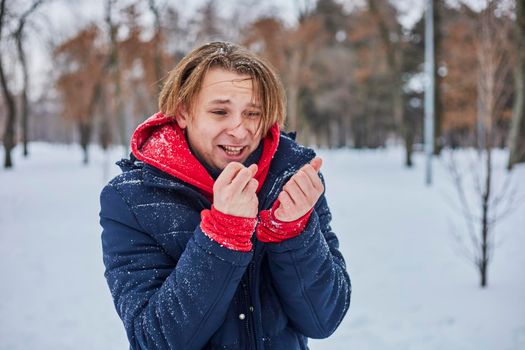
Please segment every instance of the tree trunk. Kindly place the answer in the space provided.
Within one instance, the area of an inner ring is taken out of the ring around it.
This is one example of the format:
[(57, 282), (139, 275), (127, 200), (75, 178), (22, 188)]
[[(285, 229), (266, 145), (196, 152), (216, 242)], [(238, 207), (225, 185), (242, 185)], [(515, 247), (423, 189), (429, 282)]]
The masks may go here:
[(405, 115), (403, 126), (403, 136), (405, 144), (405, 167), (413, 167), (412, 156), (413, 152), (414, 134), (414, 128), (413, 126), (417, 124), (409, 119), (407, 115)]
[(157, 97), (160, 92), (162, 87), (161, 82), (163, 77), (162, 68), (161, 43), (162, 43), (162, 30), (160, 20), (160, 16), (155, 0), (149, 0), (149, 5), (150, 9), (154, 16), (155, 35), (153, 39), (154, 41), (154, 48), (155, 52), (154, 59), (154, 65), (156, 78), (156, 82), (155, 82)]
[(22, 137), (23, 149), (23, 154), (26, 158), (28, 155), (28, 123), (29, 107), (27, 94), (28, 84), (28, 72), (26, 59), (22, 44), (23, 28), (24, 28), (25, 20), (21, 19), (19, 27), (15, 35), (16, 39), (17, 49), (18, 53), (18, 57), (20, 61), (22, 69), (22, 81), (23, 83), (21, 93), (21, 99), (20, 112)]
[[(5, 154), (4, 165), (5, 168), (9, 168), (13, 167), (11, 152), (15, 145), (15, 133), (16, 111), (16, 105), (12, 94), (8, 86), (4, 70), (3, 61), (0, 52), (0, 82), (5, 102), (7, 106), (7, 114), (3, 141)], [(2, 29), (4, 24), (5, 6), (6, 0), (1, 0), (0, 5), (0, 41), (2, 36)]]
[(108, 64), (107, 66), (112, 73), (114, 88), (115, 111), (114, 112), (117, 118), (117, 122), (120, 141), (125, 151), (124, 157), (128, 154), (129, 146), (127, 131), (127, 124), (123, 109), (123, 105), (121, 87), (121, 79), (118, 53), (117, 32), (118, 28), (113, 22), (111, 17), (112, 7), (113, 3), (117, 0), (108, 0), (107, 5), (106, 22), (109, 28), (110, 50), (110, 54)]
[[(486, 170), (484, 192), (482, 196), (482, 222), (481, 261), (479, 261), (479, 267), (481, 275), (481, 287), (484, 288), (487, 286), (487, 270), (489, 262), (488, 251), (488, 247), (489, 225), (488, 221), (489, 215), (489, 203), (491, 191), (491, 174), (492, 170), (491, 155), (491, 143), (489, 140), (485, 149), (486, 153)], [(491, 135), (487, 135), (487, 140)]]
[(435, 1), (434, 4), (433, 19), (434, 31), (434, 63), (435, 61), (434, 70), (434, 149), (434, 155), (439, 155), (443, 146), (442, 137), (442, 112), (443, 108), (442, 103), (442, 94), (441, 89), (443, 78), (438, 74), (439, 68), (439, 58), (442, 47), (441, 18), (442, 1)]
[(339, 143), (341, 129), (340, 131), (340, 124), (338, 120), (336, 118), (332, 117), (329, 121), (330, 136), (329, 143), (329, 149), (339, 148)]
[(14, 34), (16, 42), (18, 57), (20, 61), (22, 69), (22, 77), (21, 106), (20, 116), (21, 120), (22, 139), (23, 147), (23, 154), (26, 158), (28, 155), (28, 130), (29, 106), (28, 99), (29, 77), (25, 53), (23, 49), (23, 33), (26, 22), (31, 13), (35, 11), (45, 0), (36, 0), (27, 11), (22, 14), (18, 22), (17, 29)]
[(404, 117), (405, 112), (401, 78), (402, 72), (402, 55), (398, 44), (394, 43), (391, 39), (391, 34), (397, 35), (398, 43), (401, 42), (402, 33), (399, 23), (396, 23), (396, 27), (392, 34), (387, 26), (387, 22), (380, 12), (379, 5), (382, 3), (375, 0), (368, 0), (367, 3), (370, 11), (377, 23), (379, 29), (380, 37), (386, 51), (386, 60), (392, 79), (393, 84), (392, 89), (393, 117), (399, 134), (403, 138), (405, 146), (405, 166), (412, 167), (412, 145), (413, 141), (411, 137), (412, 132), (410, 129), (414, 126), (408, 125)]
[(358, 114), (353, 118), (352, 123), (353, 147), (357, 149), (363, 149), (366, 145), (366, 135), (368, 126), (366, 122), (369, 118), (364, 117), (369, 115), (368, 109), (366, 104), (365, 104), (363, 112)]
[(413, 123), (409, 123), (405, 114), (404, 103), (401, 80), (399, 75), (396, 71), (396, 78), (397, 83), (395, 85), (393, 95), (393, 104), (394, 114), (396, 119), (401, 121), (398, 125), (402, 137), (404, 142), (405, 150), (405, 166), (409, 168), (413, 166), (412, 156), (413, 152), (413, 134), (414, 134), (413, 130), (414, 126)]
[(288, 83), (288, 101), (287, 126), (287, 131), (297, 131), (298, 123), (299, 101), (299, 84), (300, 64), (301, 59), (299, 49), (295, 48), (292, 53)]
[(96, 103), (100, 101), (100, 108), (101, 106), (100, 114), (100, 118), (98, 130), (99, 130), (99, 142), (101, 147), (104, 151), (108, 150), (112, 140), (112, 132), (111, 127), (109, 121), (109, 114), (107, 106), (106, 97), (105, 93), (102, 92), (102, 85), (100, 81), (95, 88), (94, 97), (92, 102), (92, 106), (91, 113), (94, 113), (95, 108), (94, 107)]
[(509, 158), (507, 167), (510, 170), (516, 163), (525, 161), (525, 124), (524, 120), (525, 108), (525, 94), (524, 90), (525, 86), (525, 10), (525, 0), (516, 0), (516, 20), (515, 24), (516, 44), (515, 48), (517, 55), (514, 78), (515, 84), (515, 91), (513, 111), (510, 130), (508, 138)]
[(0, 56), (0, 80), (5, 101), (7, 105), (7, 115), (4, 134), (3, 138), (3, 142), (5, 154), (4, 165), (5, 168), (9, 168), (13, 167), (11, 152), (15, 145), (15, 133), (16, 111), (16, 107), (13, 96), (9, 90), (5, 76), (4, 72), (3, 63)]
[(343, 114), (338, 116), (339, 127), (339, 131), (338, 148), (343, 148), (347, 146), (348, 144), (349, 121), (349, 117), (347, 114)]
[(485, 261), (482, 261), (481, 260), (479, 269), (480, 273), (480, 285), (483, 289), (484, 288), (487, 286), (487, 267), (488, 267)]
[(89, 155), (88, 148), (91, 137), (92, 128), (91, 123), (91, 121), (87, 120), (79, 120), (78, 123), (80, 139), (80, 144), (83, 151), (83, 164), (86, 165), (89, 163)]

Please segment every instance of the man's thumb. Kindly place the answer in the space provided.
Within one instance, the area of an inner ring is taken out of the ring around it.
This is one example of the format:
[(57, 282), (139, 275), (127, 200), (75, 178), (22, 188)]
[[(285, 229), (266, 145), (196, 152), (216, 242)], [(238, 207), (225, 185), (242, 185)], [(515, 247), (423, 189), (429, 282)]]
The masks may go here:
[(322, 159), (319, 157), (315, 157), (310, 163), (310, 165), (317, 171), (315, 172), (319, 172), (320, 169), (322, 165)]

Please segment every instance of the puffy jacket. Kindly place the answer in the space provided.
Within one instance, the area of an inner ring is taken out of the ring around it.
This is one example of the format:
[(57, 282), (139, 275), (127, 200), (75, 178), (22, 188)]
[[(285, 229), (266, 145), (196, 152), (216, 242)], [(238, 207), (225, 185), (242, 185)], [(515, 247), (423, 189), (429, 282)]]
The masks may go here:
[[(132, 349), (307, 349), (307, 338), (324, 338), (333, 333), (349, 308), (351, 288), (343, 257), (338, 248), (338, 241), (330, 226), (331, 216), (324, 194), (319, 199), (303, 232), (298, 236), (280, 243), (263, 243), (252, 237), (253, 249), (249, 252), (239, 252), (224, 247), (207, 237), (200, 228), (200, 212), (211, 207), (210, 198), (199, 188), (144, 162), (139, 161), (133, 156), (118, 163), (124, 172), (111, 180), (101, 193), (100, 223), (103, 229), (102, 236), (103, 259), (106, 269), (105, 274), (117, 312), (123, 322)], [(258, 193), (260, 210), (269, 209), (276, 199), (284, 184), (301, 166), (309, 162), (316, 155), (312, 150), (299, 145), (289, 136), (282, 133), (265, 179)]]

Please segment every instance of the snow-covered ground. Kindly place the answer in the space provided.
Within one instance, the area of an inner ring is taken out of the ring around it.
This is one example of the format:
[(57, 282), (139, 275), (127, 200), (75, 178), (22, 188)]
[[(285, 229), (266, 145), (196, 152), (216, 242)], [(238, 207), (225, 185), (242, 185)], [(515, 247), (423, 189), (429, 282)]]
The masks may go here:
[[(439, 160), (434, 163), (434, 186), (424, 186), (424, 160), (421, 154), (415, 154), (415, 169), (408, 170), (402, 167), (403, 154), (400, 148), (378, 151), (321, 151), (327, 186), (327, 197), (333, 213), (333, 229), (337, 232), (353, 283), (352, 302), (348, 316), (330, 339), (311, 341), (311, 349), (408, 350), (414, 349), (437, 350), (525, 350), (525, 202), (496, 227), (498, 246), (489, 270), (489, 287), (481, 290), (477, 272), (458, 251), (460, 247), (450, 232), (463, 232), (465, 226), (449, 201), (455, 199), (448, 174)], [(107, 180), (104, 175), (105, 156), (96, 149), (92, 149), (92, 163), (86, 167), (80, 165), (81, 153), (77, 146), (58, 146), (34, 144), (31, 159), (23, 159), (16, 148), (14, 170), (0, 172), (0, 349), (128, 349), (124, 331), (114, 309), (103, 275), (98, 217), (100, 190)], [(525, 193), (525, 166), (519, 166), (514, 173), (514, 183), (521, 185), (521, 194)], [(497, 167), (503, 167), (506, 153), (498, 151), (495, 155)], [(108, 157), (113, 162), (123, 154), (116, 148)], [(109, 176), (119, 173), (117, 167), (110, 165)], [(501, 170), (495, 180), (501, 183)]]

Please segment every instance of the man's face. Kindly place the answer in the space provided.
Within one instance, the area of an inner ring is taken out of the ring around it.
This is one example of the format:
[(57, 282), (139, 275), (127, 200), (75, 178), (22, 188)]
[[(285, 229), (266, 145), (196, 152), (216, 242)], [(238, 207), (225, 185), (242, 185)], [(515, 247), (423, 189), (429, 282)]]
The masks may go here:
[(225, 168), (227, 164), (234, 161), (243, 163), (258, 146), (261, 140), (261, 133), (258, 127), (262, 117), (261, 109), (257, 100), (253, 99), (253, 82), (249, 75), (242, 75), (217, 68), (208, 71), (203, 80), (202, 87), (195, 100), (193, 110), (183, 110), (178, 113), (176, 118), (179, 125), (182, 129), (186, 129), (186, 134), (191, 147), (200, 159), (212, 167), (221, 170)]

